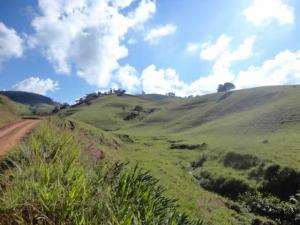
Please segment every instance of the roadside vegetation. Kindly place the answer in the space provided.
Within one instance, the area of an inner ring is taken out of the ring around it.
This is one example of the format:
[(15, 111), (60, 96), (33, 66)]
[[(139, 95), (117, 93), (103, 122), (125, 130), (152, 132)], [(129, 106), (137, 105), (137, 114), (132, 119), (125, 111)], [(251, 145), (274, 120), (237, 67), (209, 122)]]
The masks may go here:
[(69, 129), (65, 129), (57, 126), (60, 122), (55, 119), (50, 119), (39, 126), (21, 146), (1, 161), (0, 190), (0, 224), (6, 225), (19, 224), (77, 224), (86, 225), (95, 224), (130, 225), (134, 224), (181, 225), (200, 224), (200, 222), (192, 222), (183, 214), (179, 212), (177, 202), (165, 196), (165, 189), (159, 185), (157, 180), (150, 175), (150, 173), (137, 167), (125, 168), (123, 164), (117, 163), (113, 165), (104, 164), (100, 161), (91, 161), (89, 157), (97, 157), (83, 152), (84, 144), (80, 143)]

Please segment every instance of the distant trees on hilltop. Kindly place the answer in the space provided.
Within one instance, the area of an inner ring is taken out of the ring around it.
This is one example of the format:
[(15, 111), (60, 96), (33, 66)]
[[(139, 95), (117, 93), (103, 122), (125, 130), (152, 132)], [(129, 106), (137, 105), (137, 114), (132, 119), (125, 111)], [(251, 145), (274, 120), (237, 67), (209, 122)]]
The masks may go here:
[(126, 90), (122, 89), (110, 89), (109, 91), (105, 92), (96, 92), (88, 94), (85, 96), (80, 98), (75, 101), (76, 102), (75, 106), (78, 105), (83, 104), (87, 104), (87, 105), (91, 104), (91, 101), (98, 98), (98, 97), (112, 95), (123, 96), (126, 92)]
[(233, 83), (227, 82), (223, 84), (219, 84), (217, 91), (218, 93), (223, 92), (227, 92), (231, 90), (235, 89), (235, 85)]
[(165, 94), (167, 95), (165, 96), (174, 97), (176, 96), (174, 92), (170, 92)]
[(0, 94), (5, 96), (16, 102), (24, 104), (33, 106), (43, 104), (52, 105), (56, 105), (57, 103), (55, 102), (50, 98), (39, 94), (21, 91), (0, 91)]

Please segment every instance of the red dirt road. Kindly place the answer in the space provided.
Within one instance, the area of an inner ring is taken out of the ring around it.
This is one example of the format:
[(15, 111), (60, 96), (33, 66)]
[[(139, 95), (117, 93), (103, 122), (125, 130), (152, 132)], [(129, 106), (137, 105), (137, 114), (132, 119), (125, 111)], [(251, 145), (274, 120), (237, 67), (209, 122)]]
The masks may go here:
[(25, 119), (15, 123), (7, 125), (4, 127), (0, 128), (0, 157), (6, 154), (14, 145), (18, 144), (20, 140), (28, 134), (41, 120), (37, 119)]

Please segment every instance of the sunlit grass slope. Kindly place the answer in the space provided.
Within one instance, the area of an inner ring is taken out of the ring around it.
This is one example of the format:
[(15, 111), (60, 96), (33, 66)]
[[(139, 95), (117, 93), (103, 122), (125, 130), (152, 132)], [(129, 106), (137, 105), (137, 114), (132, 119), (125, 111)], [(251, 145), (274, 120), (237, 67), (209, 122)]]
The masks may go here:
[[(155, 95), (135, 96), (105, 96), (92, 101), (91, 105), (84, 105), (73, 108), (64, 114), (73, 120), (79, 120), (98, 128), (99, 132), (106, 131), (115, 135), (125, 138), (118, 151), (106, 151), (107, 156), (111, 159), (140, 163), (142, 167), (150, 170), (166, 188), (169, 195), (178, 198), (181, 208), (192, 216), (203, 218), (210, 224), (249, 224), (252, 219), (261, 215), (273, 220), (278, 219), (261, 212), (254, 214), (242, 206), (246, 200), (240, 203), (233, 194), (219, 189), (212, 185), (239, 185), (240, 189), (247, 191), (263, 190), (269, 184), (265, 174), (273, 167), (279, 168), (279, 174), (287, 168), (293, 173), (300, 169), (300, 86), (277, 86), (275, 87), (265, 87), (236, 91), (228, 93), (219, 93), (185, 99)], [(256, 161), (244, 168), (237, 163), (240, 159), (246, 161)], [(276, 198), (281, 198), (284, 193), (277, 193), (273, 190), (268, 191)], [(281, 184), (290, 182), (291, 180), (280, 180)], [(280, 210), (285, 212), (284, 206), (279, 205)], [(293, 190), (285, 189), (289, 193), (295, 194)], [(237, 209), (234, 204), (238, 204), (242, 208)]]
[[(157, 99), (145, 96), (126, 96), (122, 97), (112, 96), (100, 98), (96, 100), (89, 106), (84, 106), (75, 108), (75, 113), (70, 117), (75, 118), (105, 130), (111, 130), (136, 136), (158, 136), (163, 135), (170, 136), (193, 143), (206, 142), (211, 148), (218, 149), (222, 151), (235, 149), (239, 151), (251, 152), (258, 155), (284, 163), (291, 164), (295, 166), (299, 165), (298, 148), (300, 141), (299, 137), (300, 127), (300, 86), (280, 86), (278, 87), (266, 87), (237, 91), (230, 94), (215, 94), (188, 99), (172, 98), (167, 98)], [(145, 111), (153, 109), (153, 113), (143, 113), (140, 117), (127, 121), (123, 119), (133, 110), (136, 105), (142, 106)], [(263, 140), (268, 140), (268, 144), (263, 144)]]
[[(106, 224), (117, 225), (196, 225), (201, 223), (193, 222), (179, 210), (175, 201), (165, 196), (165, 191), (149, 173), (136, 167), (124, 169), (121, 164), (111, 165), (106, 165), (100, 160), (92, 160), (93, 156), (85, 152), (85, 143), (79, 137), (83, 130), (88, 129), (82, 124), (75, 130), (69, 128), (69, 121), (51, 119), (41, 123), (39, 127), (33, 132), (23, 144), (8, 156), (0, 161), (0, 224), (6, 225), (13, 224), (27, 225), (40, 224), (50, 224), (63, 225), (67, 224), (80, 225)], [(108, 139), (104, 132), (102, 137), (104, 141)], [(92, 130), (87, 136), (94, 134)]]
[(29, 108), (26, 106), (12, 101), (7, 98), (7, 97), (0, 95), (0, 127), (10, 122), (12, 122), (18, 119), (19, 117), (20, 116), (29, 114)]

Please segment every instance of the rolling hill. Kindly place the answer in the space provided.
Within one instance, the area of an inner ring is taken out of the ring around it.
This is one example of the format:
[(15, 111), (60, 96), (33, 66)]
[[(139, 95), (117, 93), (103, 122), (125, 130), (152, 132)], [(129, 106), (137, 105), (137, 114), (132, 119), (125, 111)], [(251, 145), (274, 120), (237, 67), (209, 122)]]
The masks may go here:
[(51, 98), (41, 95), (34, 93), (19, 91), (0, 91), (0, 94), (5, 96), (16, 102), (23, 104), (30, 105), (32, 106), (44, 104), (49, 105), (54, 105), (56, 104)]
[(31, 112), (29, 112), (29, 108), (26, 106), (12, 101), (8, 98), (6, 96), (0, 95), (0, 127), (1, 127), (6, 124), (12, 122), (16, 120), (21, 116), (23, 115), (27, 115)]
[(30, 113), (30, 114), (37, 115), (50, 115), (53, 110), (59, 103), (55, 102), (50, 98), (45, 96), (34, 93), (18, 91), (0, 91), (0, 95), (7, 97), (9, 99), (14, 102), (24, 106), (29, 109)]
[[(293, 224), (286, 218), (293, 218), (286, 210), (289, 206), (289, 197), (295, 195), (300, 186), (300, 101), (300, 86), (286, 86), (263, 87), (224, 93), (219, 93), (191, 98), (182, 98), (153, 95), (133, 96), (129, 95), (121, 96), (103, 96), (91, 101), (89, 105), (80, 105), (61, 112), (64, 116), (73, 121), (80, 121), (88, 124), (100, 132), (108, 132), (123, 139), (123, 143), (119, 151), (105, 150), (108, 160), (116, 160), (127, 161), (133, 164), (138, 163), (160, 180), (161, 184), (167, 188), (169, 195), (179, 199), (179, 203), (183, 210), (192, 216), (204, 218), (210, 224), (248, 224), (255, 219), (262, 221), (270, 220), (289, 224)], [(271, 213), (258, 205), (267, 206), (272, 209)]]

